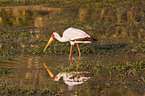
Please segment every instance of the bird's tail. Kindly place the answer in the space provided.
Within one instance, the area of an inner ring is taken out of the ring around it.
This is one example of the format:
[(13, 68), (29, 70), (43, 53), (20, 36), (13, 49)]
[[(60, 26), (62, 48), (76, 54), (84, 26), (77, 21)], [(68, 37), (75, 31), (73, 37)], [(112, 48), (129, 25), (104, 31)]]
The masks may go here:
[(95, 38), (90, 38), (92, 43), (93, 43), (97, 41), (99, 41)]

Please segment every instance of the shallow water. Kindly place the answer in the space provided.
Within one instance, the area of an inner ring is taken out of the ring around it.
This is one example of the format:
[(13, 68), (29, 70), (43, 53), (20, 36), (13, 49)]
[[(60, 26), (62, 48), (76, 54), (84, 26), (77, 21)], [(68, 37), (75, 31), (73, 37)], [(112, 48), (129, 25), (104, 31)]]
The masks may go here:
[[(126, 95), (143, 96), (145, 89), (143, 82), (145, 77), (144, 68), (140, 70), (135, 68), (127, 70), (123, 73), (112, 69), (110, 70), (104, 69), (97, 67), (93, 69), (86, 70), (82, 72), (82, 70), (72, 71), (67, 71), (61, 70), (56, 67), (61, 65), (67, 68), (70, 64), (68, 59), (69, 49), (69, 43), (62, 43), (55, 41), (49, 47), (45, 53), (43, 53), (43, 49), (45, 46), (49, 37), (54, 31), (59, 33), (61, 35), (65, 29), (69, 27), (73, 27), (81, 29), (88, 33), (91, 37), (98, 38), (98, 42), (94, 44), (80, 44), (80, 49), (82, 53), (82, 57), (80, 61), (77, 59), (78, 55), (76, 46), (73, 47), (73, 55), (72, 64), (81, 64), (85, 63), (89, 65), (104, 66), (108, 69), (108, 66), (116, 66), (132, 62), (134, 63), (139, 62), (145, 62), (145, 45), (144, 20), (145, 22), (144, 13), (144, 9), (140, 6), (136, 5), (124, 7), (125, 6), (120, 6), (116, 8), (112, 7), (96, 8), (57, 8), (38, 6), (30, 6), (0, 7), (0, 60), (3, 62), (0, 62), (0, 67), (9, 68), (13, 71), (7, 75), (2, 75), (0, 81), (5, 81), (11, 86), (19, 86), (25, 89), (41, 89), (45, 88), (57, 90), (65, 90), (67, 95), (94, 95), (115, 96), (119, 95), (121, 96)], [(55, 76), (59, 76), (61, 73), (61, 77), (59, 81), (57, 80), (53, 81), (53, 79), (49, 74), (44, 66), (44, 63)], [(69, 85), (71, 83), (64, 80), (68, 80), (67, 75), (71, 76), (71, 80), (75, 78), (76, 82), (74, 82), (75, 86)]]
[[(119, 95), (131, 95), (131, 94), (135, 95), (139, 95), (144, 94), (143, 89), (141, 90), (134, 88), (137, 85), (135, 84), (128, 88), (125, 87), (129, 85), (121, 85), (109, 86), (111, 79), (110, 81), (110, 76), (108, 76), (108, 73), (100, 73), (100, 71), (97, 75), (93, 70), (93, 68), (91, 73), (86, 71), (74, 71), (64, 72), (60, 70), (59, 71), (56, 67), (60, 65), (60, 64), (64, 66), (72, 66), (69, 63), (68, 56), (54, 55), (45, 55), (41, 56), (21, 56), (17, 58), (14, 60), (10, 60), (4, 63), (0, 63), (0, 67), (10, 68), (10, 69), (14, 70), (13, 72), (8, 75), (2, 76), (0, 80), (8, 82), (11, 86), (17, 86), (29, 89), (43, 89), (43, 88), (59, 90), (58, 89), (64, 90), (69, 93), (66, 94), (90, 95), (99, 95), (110, 96), (118, 94)], [(83, 61), (84, 62), (88, 60), (90, 60), (90, 64), (94, 64), (95, 65), (98, 61), (99, 63), (97, 64), (103, 65), (107, 64), (108, 65), (121, 64), (122, 62), (131, 61), (141, 61), (145, 59), (145, 55), (143, 54), (134, 54), (130, 55), (126, 54), (120, 54), (122, 55), (106, 56), (102, 56), (92, 55), (92, 57), (85, 55), (82, 57)], [(56, 76), (55, 81), (53, 81), (53, 79), (49, 74), (44, 66), (44, 62), (46, 65), (52, 73)], [(112, 80), (112, 84), (118, 81), (113, 81), (113, 78)], [(77, 57), (73, 56), (73, 58), (77, 59)], [(122, 80), (118, 82), (126, 82)], [(104, 76), (107, 76), (107, 77), (104, 78)], [(81, 76), (80, 73), (78, 73), (81, 72)], [(75, 64), (77, 63), (72, 63)], [(86, 74), (88, 75), (83, 75)]]

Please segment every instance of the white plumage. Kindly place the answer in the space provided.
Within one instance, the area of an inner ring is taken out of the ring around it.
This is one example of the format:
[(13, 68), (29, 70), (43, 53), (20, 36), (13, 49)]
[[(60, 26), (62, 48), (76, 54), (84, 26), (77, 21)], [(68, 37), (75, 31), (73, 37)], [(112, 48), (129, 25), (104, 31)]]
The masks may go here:
[(76, 39), (89, 37), (90, 39), (90, 36), (83, 31), (82, 30), (70, 27), (71, 28), (66, 29), (63, 34), (63, 37), (61, 38), (68, 38), (70, 40), (75, 40)]
[(83, 31), (82, 30), (70, 27), (71, 28), (66, 29), (63, 34), (61, 38), (58, 33), (55, 32), (53, 33), (55, 38), (59, 41), (61, 42), (65, 42), (70, 41), (71, 45), (74, 45), (75, 43), (75, 39), (80, 39), (81, 38), (82, 39), (87, 37), (90, 38), (90, 36)]
[[(71, 28), (66, 29), (63, 34), (61, 38), (60, 35), (58, 33), (54, 32), (53, 33), (51, 36), (51, 37), (48, 42), (45, 48), (44, 49), (44, 53), (46, 49), (52, 41), (54, 39), (56, 39), (61, 42), (65, 42), (70, 41), (71, 45), (70, 50), (69, 60), (71, 56), (72, 46), (72, 44), (73, 46), (76, 42), (79, 53), (79, 58), (81, 55), (81, 54), (78, 44), (79, 43), (91, 43), (91, 41), (89, 40), (86, 41), (86, 38), (90, 38), (91, 37), (82, 30), (70, 27)], [(80, 41), (76, 41), (79, 39), (80, 39)], [(84, 39), (85, 39), (85, 41), (81, 41)]]

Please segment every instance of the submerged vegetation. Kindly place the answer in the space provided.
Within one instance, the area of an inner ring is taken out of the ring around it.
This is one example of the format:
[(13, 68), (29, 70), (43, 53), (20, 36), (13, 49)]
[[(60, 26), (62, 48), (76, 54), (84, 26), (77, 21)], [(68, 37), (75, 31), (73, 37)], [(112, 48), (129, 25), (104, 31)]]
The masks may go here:
[[(74, 64), (70, 66), (66, 66), (63, 64), (58, 65), (60, 66), (51, 67), (51, 69), (52, 71), (57, 69), (60, 72), (86, 72), (86, 71), (91, 73), (93, 75), (88, 75), (92, 78), (87, 82), (85, 83), (85, 87), (83, 88), (79, 88), (79, 91), (81, 91), (85, 89), (85, 88), (96, 94), (104, 94), (106, 93), (102, 91), (105, 91), (104, 88), (110, 88), (114, 86), (123, 87), (121, 88), (132, 90), (135, 92), (137, 92), (141, 95), (144, 94), (145, 88), (144, 90), (145, 82), (145, 78), (144, 74), (145, 70), (145, 62), (141, 61), (142, 62), (125, 62), (121, 64), (115, 64), (109, 65), (111, 64), (106, 65), (102, 65), (102, 64), (99, 60), (97, 64), (86, 63), (89, 61), (86, 59), (81, 61), (76, 59), (73, 59), (72, 63)], [(5, 94), (9, 95), (13, 94), (18, 95), (24, 94), (22, 95), (61, 95), (70, 94), (72, 91), (73, 90), (67, 91), (60, 88), (58, 89), (57, 87), (53, 89), (46, 88), (40, 89), (32, 89), (26, 88), (22, 86), (20, 86), (10, 85), (12, 84), (8, 81), (2, 81), (0, 84), (0, 93), (1, 95)], [(84, 93), (86, 94), (90, 94), (89, 93), (88, 91)], [(82, 93), (78, 93), (78, 95), (80, 94)], [(60, 83), (61, 84), (62, 80)], [(97, 89), (97, 93), (96, 91)]]
[(0, 68), (0, 75), (4, 74), (2, 75), (7, 74), (11, 71), (9, 69), (5, 68)]
[(0, 95), (6, 94), (7, 95), (45, 95), (43, 94), (47, 95), (45, 94), (50, 95), (62, 95), (66, 92), (64, 92), (60, 90), (50, 90), (46, 88), (45, 88), (41, 90), (27, 89), (26, 89), (22, 87), (17, 86), (13, 86), (9, 83), (5, 81), (6, 82), (0, 82), (0, 88), (1, 92), (0, 90)]
[[(22, 27), (14, 29), (10, 29), (4, 28), (0, 30), (0, 32), (2, 43), (0, 44), (2, 44), (0, 52), (1, 53), (0, 58), (0, 59), (5, 58), (7, 58), (15, 56), (31, 54), (35, 55), (50, 54), (69, 54), (69, 50), (70, 44), (69, 42), (63, 43), (59, 42), (56, 40), (52, 43), (50, 47), (47, 49), (45, 53), (43, 53), (43, 49), (45, 46), (47, 42), (46, 40), (40, 39), (35, 38), (34, 36), (38, 35), (37, 34), (31, 33), (28, 31), (31, 29), (20, 28)], [(145, 48), (144, 39), (134, 42), (134, 38), (130, 37), (107, 37), (103, 38), (99, 37), (97, 42), (90, 44), (79, 44), (82, 54), (88, 54), (105, 55), (118, 54), (125, 53), (129, 54), (136, 53), (145, 53)], [(75, 54), (79, 54), (78, 53), (76, 46), (73, 47), (73, 51)], [(24, 31), (21, 31), (22, 30)], [(63, 46), (65, 47), (62, 47)]]
[[(62, 43), (55, 40), (43, 54), (43, 50), (49, 38), (54, 31), (62, 34), (65, 29), (69, 27), (74, 27), (83, 30), (91, 36), (98, 39), (98, 41), (94, 43), (88, 44), (79, 44), (82, 55), (86, 54), (80, 61), (72, 57), (72, 65), (66, 65), (67, 60), (62, 62), (58, 61), (61, 64), (53, 64), (49, 67), (54, 71), (65, 72), (78, 71), (87, 71), (93, 74), (91, 77), (91, 79), (86, 82), (84, 87), (76, 86), (79, 90), (75, 91), (69, 90), (69, 92), (63, 88), (58, 88), (55, 87), (54, 89), (46, 88), (41, 89), (25, 88), (22, 85), (18, 86), (11, 84), (11, 81), (7, 80), (0, 80), (0, 95), (44, 95), (42, 94), (51, 95), (62, 95), (75, 94), (81, 94), (81, 91), (90, 94), (90, 92), (99, 95), (105, 94), (106, 88), (110, 88), (115, 86), (123, 88), (126, 90), (132, 90), (140, 95), (144, 94), (145, 90), (145, 63), (144, 59), (145, 49), (145, 32), (144, 24), (145, 26), (144, 10), (143, 6), (145, 1), (141, 0), (12, 0), (5, 0), (0, 2), (0, 60), (12, 60), (20, 56), (44, 56), (49, 54), (58, 55), (68, 55), (70, 50), (69, 51), (70, 43), (68, 42)], [(117, 62), (109, 61), (112, 63), (103, 63), (102, 59), (90, 59), (86, 58), (85, 59), (86, 55), (99, 57), (102, 58), (107, 58), (115, 55), (120, 58), (120, 54), (130, 55), (135, 54), (143, 54), (140, 59), (129, 61), (118, 61)], [(0, 77), (5, 76), (11, 74), (11, 68), (0, 67)], [(31, 73), (32, 72), (31, 68), (26, 70), (25, 78), (28, 79), (30, 73), (30, 77), (33, 77)], [(73, 55), (78, 55), (78, 51), (76, 45), (73, 48)], [(33, 58), (31, 58), (28, 60), (30, 64), (25, 66), (32, 67)], [(36, 64), (39, 61), (37, 57), (34, 61), (37, 67), (36, 69), (42, 64)], [(34, 72), (37, 78), (35, 78), (37, 83), (38, 76), (39, 70), (34, 70), (38, 72)], [(1, 66), (5, 65), (5, 62), (0, 61)], [(58, 85), (60, 87), (59, 84), (63, 84), (61, 80)], [(48, 82), (54, 85), (56, 85), (51, 82)]]
[[(80, 44), (80, 47), (82, 54), (87, 54), (106, 55), (122, 53), (145, 53), (145, 35), (144, 30), (145, 32), (144, 25), (144, 10), (142, 6), (142, 1), (130, 0), (125, 1), (119, 0), (121, 1), (111, 0), (102, 0), (104, 1), (98, 0), (85, 0), (84, 2), (81, 0), (49, 0), (51, 1), (45, 0), (21, 0), (17, 1), (17, 0), (9, 4), (13, 6), (13, 3), (32, 4), (36, 3), (39, 5), (44, 2), (53, 6), (52, 2), (59, 3), (57, 8), (53, 8), (48, 5), (47, 7), (37, 6), (33, 6), (34, 8), (32, 10), (31, 6), (22, 6), (17, 8), (8, 7), (10, 8), (1, 7), (0, 10), (0, 50), (0, 59), (16, 56), (31, 54), (35, 55), (50, 54), (69, 54), (69, 49), (70, 43), (61, 43), (56, 40), (46, 51), (46, 53), (43, 53), (43, 49), (49, 37), (54, 31), (60, 34), (68, 27), (73, 27), (84, 30), (86, 32), (92, 37), (96, 38), (99, 40), (92, 44)], [(90, 7), (97, 4), (112, 4), (108, 7), (100, 8), (96, 7), (91, 9)], [(2, 6), (5, 6), (13, 1), (7, 0), (5, 1), (0, 1)], [(70, 6), (69, 3), (75, 4), (74, 8), (61, 8), (61, 6)], [(136, 5), (135, 7), (131, 6), (124, 7), (117, 5), (124, 5), (127, 4)], [(74, 47), (74, 51), (77, 55), (77, 48)], [(90, 6), (87, 8), (79, 8), (82, 6)], [(111, 8), (115, 6), (119, 6), (116, 8)], [(77, 2), (83, 2), (80, 4)]]
[[(103, 65), (102, 66), (102, 62), (99, 61), (97, 64), (93, 64), (86, 62), (82, 61), (78, 61), (74, 59), (73, 61), (74, 61), (73, 65), (67, 67), (62, 65), (57, 66), (58, 71), (59, 70), (63, 70), (64, 72), (73, 71), (79, 72), (80, 71), (86, 71), (90, 72), (95, 75), (93, 75), (91, 78), (93, 79), (89, 82), (93, 82), (94, 80), (94, 84), (96, 83), (100, 85), (109, 87), (118, 86), (125, 87), (123, 88), (128, 88), (135, 91), (135, 92), (139, 92), (139, 93), (143, 94), (145, 90), (145, 75), (144, 77), (145, 71), (145, 63), (144, 61), (136, 62), (126, 62), (119, 64), (115, 64), (109, 65), (111, 64)], [(94, 86), (96, 85), (92, 86), (90, 87), (96, 87)]]

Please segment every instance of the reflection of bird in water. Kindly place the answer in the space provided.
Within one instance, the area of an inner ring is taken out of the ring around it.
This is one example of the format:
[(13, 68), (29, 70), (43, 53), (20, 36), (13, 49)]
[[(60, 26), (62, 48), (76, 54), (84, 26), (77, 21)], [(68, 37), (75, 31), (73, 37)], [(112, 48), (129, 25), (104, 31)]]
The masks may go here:
[(76, 42), (79, 53), (79, 59), (81, 57), (81, 53), (79, 48), (78, 43), (90, 43), (94, 41), (98, 41), (97, 40), (93, 38), (89, 38), (91, 37), (83, 31), (79, 29), (71, 28), (71, 27), (67, 29), (64, 31), (64, 32), (62, 37), (60, 37), (58, 33), (54, 32), (51, 36), (45, 48), (44, 49), (44, 53), (46, 49), (50, 44), (53, 40), (53, 39), (57, 38), (56, 39), (61, 42), (65, 42), (70, 41), (71, 45), (70, 50), (69, 59), (71, 59), (71, 58), (72, 44), (73, 46)]
[(88, 75), (92, 73), (88, 72), (85, 72), (87, 71), (81, 72), (73, 72), (75, 71), (71, 72), (62, 72), (58, 74), (55, 76), (53, 74), (47, 67), (44, 62), (45, 69), (46, 67), (48, 74), (49, 72), (50, 77), (52, 77), (53, 81), (60, 81), (58, 80), (63, 79), (64, 83), (67, 84), (69, 89), (71, 89), (72, 86), (84, 83), (86, 81), (91, 78), (91, 77)]

